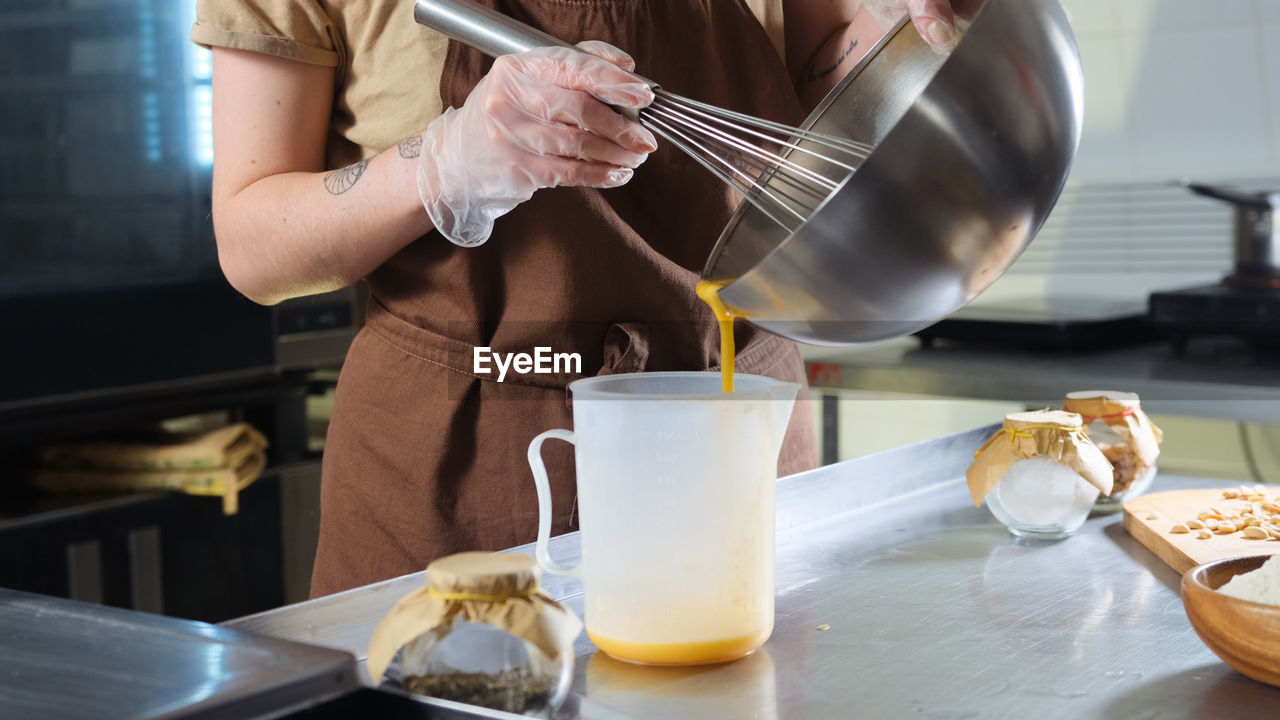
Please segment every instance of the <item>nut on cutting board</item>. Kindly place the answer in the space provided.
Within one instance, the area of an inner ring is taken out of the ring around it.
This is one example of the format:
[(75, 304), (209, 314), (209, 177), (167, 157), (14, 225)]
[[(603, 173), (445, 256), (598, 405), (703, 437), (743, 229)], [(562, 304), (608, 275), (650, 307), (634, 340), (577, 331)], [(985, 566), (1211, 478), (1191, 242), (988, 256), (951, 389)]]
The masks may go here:
[[(1123, 525), (1127, 532), (1179, 573), (1184, 573), (1198, 565), (1212, 561), (1246, 556), (1280, 554), (1280, 540), (1245, 537), (1247, 527), (1264, 527), (1263, 519), (1256, 525), (1241, 526), (1232, 520), (1233, 530), (1229, 531), (1212, 515), (1219, 515), (1226, 519), (1233, 514), (1242, 515), (1247, 507), (1252, 516), (1255, 504), (1261, 508), (1263, 502), (1279, 504), (1280, 486), (1264, 486), (1265, 501), (1241, 499), (1237, 488), (1218, 488), (1169, 491), (1141, 496), (1124, 504)], [(1187, 531), (1175, 530), (1179, 525)], [(1225, 497), (1233, 493), (1237, 497)]]

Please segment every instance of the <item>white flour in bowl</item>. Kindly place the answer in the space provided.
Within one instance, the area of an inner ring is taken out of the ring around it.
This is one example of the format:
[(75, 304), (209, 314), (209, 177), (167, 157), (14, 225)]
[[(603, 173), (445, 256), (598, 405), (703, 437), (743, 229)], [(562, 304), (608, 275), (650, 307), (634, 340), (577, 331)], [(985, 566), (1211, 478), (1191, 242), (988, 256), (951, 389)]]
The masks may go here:
[(1230, 596), (1249, 601), (1280, 606), (1280, 555), (1275, 555), (1256, 570), (1235, 576), (1217, 590)]

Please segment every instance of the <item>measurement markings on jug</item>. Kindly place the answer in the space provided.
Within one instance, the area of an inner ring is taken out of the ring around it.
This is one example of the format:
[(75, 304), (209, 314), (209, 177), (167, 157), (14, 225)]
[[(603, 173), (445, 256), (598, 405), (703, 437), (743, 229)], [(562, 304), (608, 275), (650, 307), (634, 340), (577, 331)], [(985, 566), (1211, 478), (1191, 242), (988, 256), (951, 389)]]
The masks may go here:
[(700, 431), (658, 430), (654, 433), (657, 440), (663, 442), (688, 442), (697, 443), (702, 441), (706, 435)]

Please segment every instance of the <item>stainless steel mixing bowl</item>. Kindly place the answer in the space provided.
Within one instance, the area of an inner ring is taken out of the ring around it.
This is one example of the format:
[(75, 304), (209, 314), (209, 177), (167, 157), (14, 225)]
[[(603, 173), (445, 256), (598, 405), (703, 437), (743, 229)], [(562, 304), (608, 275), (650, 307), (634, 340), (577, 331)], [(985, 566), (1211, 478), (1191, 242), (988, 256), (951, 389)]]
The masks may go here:
[(756, 325), (783, 336), (812, 344), (841, 345), (884, 339), (914, 332), (953, 312), (991, 285), (1015, 260), (1041, 227), (1060, 195), (1079, 142), (1083, 108), (1083, 79), (1078, 51), (1066, 15), (1057, 0), (974, 0), (965, 4), (979, 9), (957, 47), (946, 57), (931, 51), (908, 23), (898, 26), (813, 112), (804, 127), (877, 144), (876, 150), (800, 229), (790, 236), (746, 201), (726, 229), (704, 269), (704, 277), (738, 277), (720, 293), (723, 299)]

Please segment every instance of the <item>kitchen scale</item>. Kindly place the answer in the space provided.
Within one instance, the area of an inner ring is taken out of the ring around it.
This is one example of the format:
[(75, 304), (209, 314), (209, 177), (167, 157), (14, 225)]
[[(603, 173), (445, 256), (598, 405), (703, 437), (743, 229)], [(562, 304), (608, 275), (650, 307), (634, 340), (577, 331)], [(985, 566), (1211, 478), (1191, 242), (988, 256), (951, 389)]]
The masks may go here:
[(1280, 192), (1247, 193), (1232, 189), (1187, 183), (1187, 187), (1198, 194), (1227, 202), (1235, 207), (1234, 230), (1235, 269), (1218, 284), (1190, 289), (1153, 293), (1150, 299), (1149, 316), (1152, 323), (1172, 335), (1176, 351), (1184, 351), (1189, 337), (1199, 335), (1232, 335), (1246, 338), (1260, 345), (1280, 346), (1280, 245), (1275, 241), (1280, 234)]
[(1237, 190), (1184, 182), (1186, 187), (1197, 194), (1230, 203), (1236, 208), (1233, 233), (1235, 269), (1216, 285), (1151, 293), (1148, 303), (1083, 296), (1060, 296), (1045, 298), (1019, 298), (964, 307), (942, 321), (917, 333), (926, 347), (939, 339), (994, 344), (1032, 349), (1060, 351), (1094, 350), (1135, 344), (1166, 337), (1172, 339), (1176, 352), (1183, 352), (1191, 336), (1240, 336), (1260, 346), (1280, 346), (1280, 245), (1275, 241), (1280, 234), (1280, 192), (1249, 193)]

